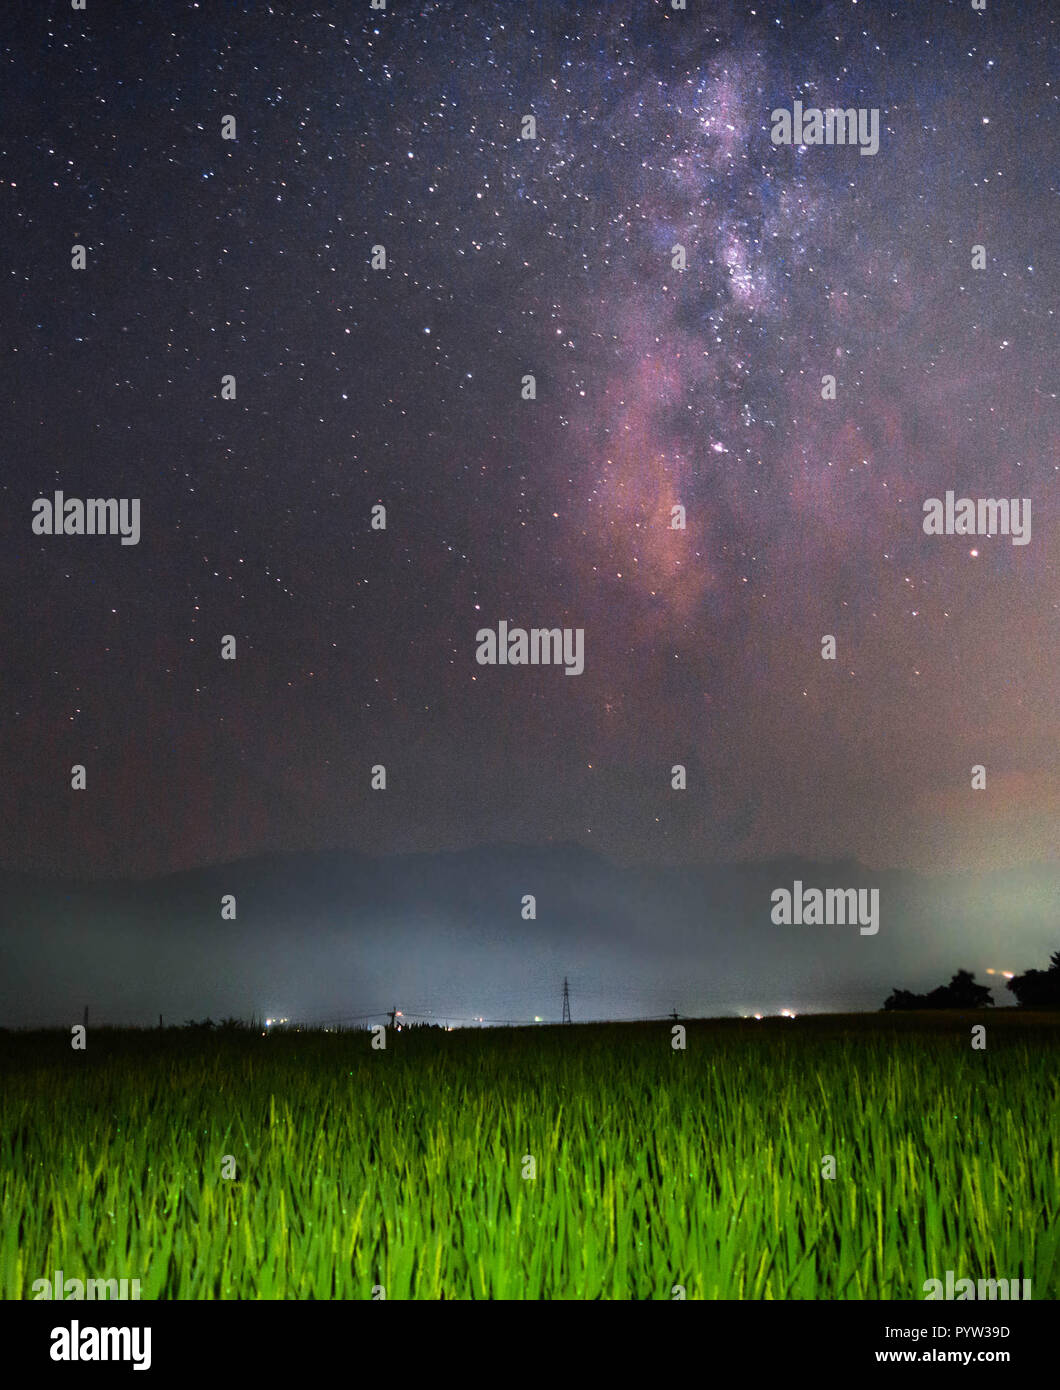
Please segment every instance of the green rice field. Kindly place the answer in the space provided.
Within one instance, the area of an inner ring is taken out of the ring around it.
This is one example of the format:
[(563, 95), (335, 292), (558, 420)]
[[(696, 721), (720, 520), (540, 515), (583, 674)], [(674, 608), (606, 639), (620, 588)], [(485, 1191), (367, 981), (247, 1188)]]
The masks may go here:
[[(773, 1299), (922, 1299), (925, 1279), (955, 1277), (1031, 1279), (1034, 1299), (1056, 1299), (1060, 1284), (1060, 1015), (872, 1015), (688, 1022), (686, 1049), (671, 1047), (671, 1023), (391, 1031), (381, 1052), (365, 1032), (89, 1031), (86, 1051), (71, 1050), (69, 1033), (0, 1033), (0, 1296), (27, 1299), (41, 1277), (140, 1279), (142, 1299), (371, 1299), (592, 1299), (700, 1298)], [(987, 1050), (970, 1047), (974, 1023), (986, 1023)], [(226, 1155), (234, 1159), (235, 1177), (221, 1176)], [(836, 1177), (821, 1176), (830, 1154)]]

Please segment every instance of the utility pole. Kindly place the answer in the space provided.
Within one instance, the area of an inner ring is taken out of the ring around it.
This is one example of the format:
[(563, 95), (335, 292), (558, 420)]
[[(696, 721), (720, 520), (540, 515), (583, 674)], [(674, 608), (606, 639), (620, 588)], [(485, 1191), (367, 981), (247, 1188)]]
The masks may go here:
[(570, 1007), (569, 1002), (569, 988), (566, 976), (563, 983), (562, 1010), (562, 1022), (567, 1024), (571, 1023)]
[(389, 1024), (391, 1029), (394, 1029), (395, 1025), (396, 1007), (395, 1005), (389, 1013)]

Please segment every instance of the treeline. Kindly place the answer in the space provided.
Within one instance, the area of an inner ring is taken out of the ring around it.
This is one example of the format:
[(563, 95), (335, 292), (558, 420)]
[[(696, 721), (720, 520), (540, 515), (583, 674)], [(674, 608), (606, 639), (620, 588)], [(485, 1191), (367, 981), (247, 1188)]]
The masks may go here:
[[(973, 972), (958, 970), (947, 985), (942, 985), (924, 995), (901, 989), (894, 989), (883, 1005), (884, 1010), (967, 1009), (989, 1007), (994, 1003), (988, 987), (976, 983)], [(1030, 969), (1006, 982), (1006, 987), (1015, 995), (1020, 1007), (1031, 1009), (1060, 1009), (1060, 950), (1050, 957), (1050, 966), (1045, 971)]]

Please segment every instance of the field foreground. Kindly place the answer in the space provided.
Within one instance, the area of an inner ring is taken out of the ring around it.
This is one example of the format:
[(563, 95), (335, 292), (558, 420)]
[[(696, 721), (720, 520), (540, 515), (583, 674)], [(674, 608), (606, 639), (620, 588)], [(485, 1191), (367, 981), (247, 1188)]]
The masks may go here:
[[(373, 1298), (478, 1298), (672, 1298), (680, 1285), (688, 1298), (922, 1299), (928, 1278), (1031, 1279), (1035, 1301), (1060, 1293), (1060, 1015), (968, 1014), (869, 1015), (687, 1022), (687, 1048), (671, 1047), (671, 1023), (388, 1032), (386, 1051), (372, 1050), (369, 1034), (90, 1030), (86, 1051), (71, 1050), (69, 1033), (0, 1033), (0, 1297), (31, 1298), (37, 1278), (139, 1278), (142, 1298)], [(986, 1024), (987, 1050), (971, 1049), (971, 1028)]]

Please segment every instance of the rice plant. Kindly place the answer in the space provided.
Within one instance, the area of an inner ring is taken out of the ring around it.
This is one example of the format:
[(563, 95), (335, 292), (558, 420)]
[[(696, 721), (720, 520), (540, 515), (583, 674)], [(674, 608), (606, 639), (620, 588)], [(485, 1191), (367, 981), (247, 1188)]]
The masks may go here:
[(93, 1030), (82, 1054), (56, 1033), (0, 1035), (0, 1295), (27, 1299), (40, 1278), (140, 1278), (142, 1298), (451, 1299), (706, 1299), (921, 1299), (927, 1278), (1030, 1278), (1036, 1300), (1060, 1293), (1060, 1082), (1060, 1021), (1012, 1013), (988, 1018), (989, 1050), (970, 1048), (971, 1018), (873, 1017), (687, 1023), (687, 1047), (674, 1049), (669, 1024), (391, 1031), (385, 1050), (373, 1050), (367, 1032), (216, 1036)]

